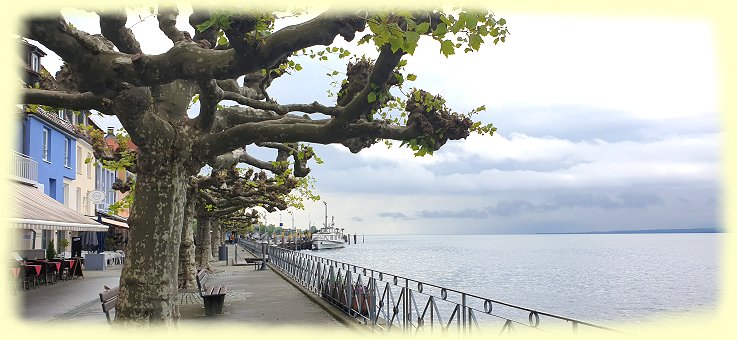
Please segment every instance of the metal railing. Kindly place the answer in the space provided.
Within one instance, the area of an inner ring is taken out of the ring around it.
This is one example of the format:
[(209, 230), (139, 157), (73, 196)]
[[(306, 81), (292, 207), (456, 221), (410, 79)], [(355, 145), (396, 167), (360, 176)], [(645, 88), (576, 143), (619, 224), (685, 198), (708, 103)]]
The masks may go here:
[[(587, 322), (487, 298), (393, 274), (273, 246), (267, 249), (270, 264), (309, 290), (337, 307), (350, 316), (378, 332), (400, 330), (411, 333), (456, 331), (461, 334), (480, 333), (495, 333), (499, 335), (523, 334), (527, 332), (576, 333), (619, 332), (613, 329)], [(241, 239), (240, 244), (261, 257), (261, 244)]]
[(11, 176), (33, 182), (38, 182), (38, 163), (34, 160), (28, 156), (17, 152), (12, 150), (11, 157), (9, 173)]

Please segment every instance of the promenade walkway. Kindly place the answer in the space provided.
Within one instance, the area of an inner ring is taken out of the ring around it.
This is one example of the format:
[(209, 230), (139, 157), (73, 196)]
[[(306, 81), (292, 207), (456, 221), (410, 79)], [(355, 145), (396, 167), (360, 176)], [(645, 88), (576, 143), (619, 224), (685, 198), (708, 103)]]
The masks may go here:
[[(194, 325), (204, 322), (275, 324), (279, 325), (352, 328), (339, 314), (314, 301), (270, 269), (255, 271), (253, 266), (232, 266), (236, 245), (228, 245), (229, 264), (222, 261), (212, 263), (214, 273), (209, 282), (228, 285), (228, 290), (222, 315), (205, 316), (202, 301), (196, 290), (180, 291), (180, 325)], [(84, 277), (17, 293), (21, 320), (36, 322), (60, 322), (76, 324), (106, 324), (106, 319), (101, 310), (98, 294), (103, 290), (103, 286), (113, 287), (118, 285), (122, 264), (103, 271), (84, 271)], [(238, 258), (254, 256), (238, 245)]]

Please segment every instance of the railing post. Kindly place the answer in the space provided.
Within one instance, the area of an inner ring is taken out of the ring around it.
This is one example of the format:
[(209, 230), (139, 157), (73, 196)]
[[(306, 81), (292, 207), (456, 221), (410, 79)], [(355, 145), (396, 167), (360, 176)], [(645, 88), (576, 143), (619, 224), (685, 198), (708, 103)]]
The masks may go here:
[(374, 320), (376, 320), (376, 291), (377, 293), (375, 278), (371, 277), (369, 280), (369, 297), (370, 295), (369, 304), (369, 316), (372, 322), (372, 328), (374, 324)]
[(352, 306), (353, 288), (352, 277), (350, 269), (350, 264), (347, 271), (346, 269), (346, 285), (347, 290), (346, 297), (347, 309), (349, 316), (352, 316)]
[(405, 284), (404, 289), (405, 291), (403, 305), (404, 313), (403, 311), (404, 317), (404, 327), (406, 332), (410, 332), (411, 316), (411, 301), (409, 283), (408, 279), (405, 278)]
[(462, 316), (463, 332), (464, 336), (466, 334), (467, 324), (467, 317), (466, 294), (462, 293), (461, 299), (462, 305)]

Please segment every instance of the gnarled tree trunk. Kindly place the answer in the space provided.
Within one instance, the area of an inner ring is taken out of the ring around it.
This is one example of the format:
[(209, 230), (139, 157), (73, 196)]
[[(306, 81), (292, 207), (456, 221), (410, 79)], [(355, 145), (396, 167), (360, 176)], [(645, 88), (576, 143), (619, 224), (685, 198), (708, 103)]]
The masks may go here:
[(209, 218), (198, 215), (197, 220), (198, 224), (197, 233), (197, 242), (195, 250), (195, 258), (196, 268), (200, 269), (204, 268), (208, 270), (212, 270), (209, 264), (212, 255), (211, 252), (211, 238), (210, 234), (211, 226), (211, 222)]
[[(131, 225), (129, 244), (129, 254), (122, 270), (120, 285), (120, 293), (116, 310), (116, 320), (154, 323), (159, 322), (170, 323), (174, 317), (178, 317), (175, 300), (177, 296), (177, 269), (186, 195), (186, 172), (183, 164), (175, 162), (161, 162), (159, 158), (163, 156), (156, 152), (142, 152), (139, 156), (139, 164), (149, 161), (148, 166), (137, 174), (136, 198), (129, 220)], [(167, 150), (159, 150), (163, 153)]]
[(187, 200), (184, 213), (184, 222), (182, 226), (182, 231), (180, 248), (179, 253), (178, 286), (181, 289), (195, 288), (195, 252), (194, 235), (192, 225), (194, 220), (195, 208), (194, 190), (190, 188), (188, 191)]

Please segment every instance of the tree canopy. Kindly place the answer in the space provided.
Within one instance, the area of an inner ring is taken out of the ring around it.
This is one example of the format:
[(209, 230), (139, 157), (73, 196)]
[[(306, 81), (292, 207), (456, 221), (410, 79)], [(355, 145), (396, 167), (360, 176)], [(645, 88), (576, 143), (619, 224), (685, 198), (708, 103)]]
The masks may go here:
[[(313, 17), (302, 12), (195, 8), (188, 19), (191, 29), (182, 30), (175, 25), (179, 13), (176, 8), (160, 7), (151, 10), (161, 32), (171, 41), (171, 48), (160, 54), (146, 54), (131, 26), (135, 23), (123, 8), (98, 11), (100, 34), (89, 34), (71, 25), (62, 15), (33, 17), (25, 24), (25, 34), (63, 58), (64, 65), (56, 75), (55, 89), (26, 88), (22, 91), (24, 103), (93, 111), (116, 116), (138, 148), (135, 165), (137, 174), (135, 198), (131, 208), (129, 253), (122, 274), (116, 322), (171, 322), (176, 313), (177, 274), (181, 243), (185, 246), (190, 180), (205, 165), (231, 172), (226, 178), (240, 178), (231, 165), (245, 163), (274, 172), (274, 184), (289, 188), (291, 177), (281, 175), (291, 162), (293, 178), (302, 178), (308, 171), (304, 162), (315, 155), (306, 143), (343, 144), (354, 153), (382, 141), (398, 141), (419, 156), (433, 153), (450, 140), (464, 139), (471, 133), (492, 134), (497, 128), (471, 119), (483, 106), (465, 113), (454, 112), (441, 96), (410, 85), (418, 76), (405, 71), (406, 55), (414, 54), (419, 43), (438, 44), (438, 52), (446, 56), (479, 50), (485, 41), (504, 42), (508, 33), (505, 20), (484, 9), (453, 9), (447, 13), (433, 9), (369, 11), (328, 11)], [(303, 69), (300, 58), (327, 60), (331, 55), (346, 62), (345, 74), (337, 82), (331, 103), (279, 103), (267, 94), (273, 80), (288, 81), (288, 76)], [(275, 163), (259, 160), (244, 151), (255, 146), (275, 147), (280, 153)], [(348, 49), (333, 45), (337, 39), (375, 46), (374, 55), (356, 56)], [(204, 196), (214, 206), (229, 206), (233, 197), (223, 191), (223, 199)], [(187, 111), (196, 102), (200, 111), (191, 119)], [(246, 180), (270, 182), (251, 172)], [(283, 27), (277, 23), (286, 17), (297, 23)], [(248, 183), (238, 195), (245, 196)]]

